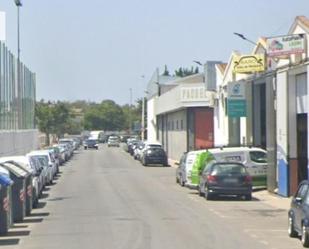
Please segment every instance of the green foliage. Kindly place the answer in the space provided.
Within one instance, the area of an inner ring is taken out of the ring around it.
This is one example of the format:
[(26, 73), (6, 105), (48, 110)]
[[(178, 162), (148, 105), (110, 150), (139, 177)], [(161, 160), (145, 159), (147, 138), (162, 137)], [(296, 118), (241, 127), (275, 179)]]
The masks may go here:
[(170, 76), (170, 74), (167, 68), (167, 65), (165, 65), (163, 74), (161, 75), (164, 76)]
[(54, 103), (48, 102), (44, 102), (44, 100), (39, 101), (41, 102), (36, 103), (35, 114), (36, 122), (38, 126), (40, 131), (45, 133), (47, 137), (47, 144), (49, 144), (49, 134), (55, 134), (59, 137), (62, 137), (66, 132), (70, 131), (70, 124), (72, 116), (68, 107), (66, 103), (60, 102)]
[(195, 69), (192, 67), (190, 69), (181, 67), (177, 70), (175, 70), (175, 76), (180, 77), (184, 77), (199, 73), (199, 70), (197, 66)]
[(46, 102), (42, 100), (36, 104), (36, 123), (41, 132), (45, 132), (48, 138), (50, 134), (54, 134), (61, 138), (65, 133), (72, 134), (79, 134), (84, 130), (103, 130), (108, 131), (125, 130), (129, 130), (133, 128), (132, 125), (137, 123), (141, 123), (142, 99), (138, 99), (135, 105), (127, 105), (121, 106), (110, 100), (105, 100), (100, 103), (82, 101), (68, 102)]

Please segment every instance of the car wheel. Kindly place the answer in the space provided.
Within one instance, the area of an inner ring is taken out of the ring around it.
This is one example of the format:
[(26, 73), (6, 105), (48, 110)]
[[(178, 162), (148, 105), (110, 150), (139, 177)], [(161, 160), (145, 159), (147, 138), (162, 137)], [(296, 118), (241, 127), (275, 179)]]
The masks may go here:
[(181, 176), (180, 180), (180, 184), (183, 188), (185, 184)]
[(249, 194), (245, 195), (245, 200), (249, 201), (252, 200), (252, 194)]
[(143, 165), (146, 166), (147, 166), (147, 163), (145, 159), (143, 161)]
[(294, 222), (292, 217), (289, 217), (288, 222), (288, 231), (289, 237), (297, 237), (298, 233), (295, 231), (294, 226)]
[(212, 195), (214, 194), (209, 193), (208, 187), (205, 187), (205, 189), (204, 196), (206, 200), (212, 200), (214, 196)]
[(176, 182), (178, 185), (179, 181), (178, 177), (176, 177), (176, 178)]
[(84, 147), (85, 150), (87, 150), (87, 147)]
[(307, 228), (303, 223), (302, 227), (302, 231), (301, 240), (303, 246), (305, 247), (309, 247), (309, 235), (308, 233)]

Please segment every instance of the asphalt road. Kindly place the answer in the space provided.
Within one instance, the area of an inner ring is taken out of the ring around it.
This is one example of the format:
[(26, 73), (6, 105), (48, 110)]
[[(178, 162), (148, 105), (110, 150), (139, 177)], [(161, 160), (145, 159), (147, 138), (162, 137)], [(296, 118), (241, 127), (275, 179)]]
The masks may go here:
[(6, 237), (0, 237), (0, 248), (35, 249), (131, 249), (221, 249), (225, 248), (232, 249), (287, 249), (302, 248), (299, 239), (290, 239), (287, 234), (287, 212), (282, 209), (275, 209), (257, 200), (245, 201), (231, 198), (212, 201), (208, 201), (198, 196), (196, 191), (186, 189), (175, 184), (175, 169), (163, 167), (144, 167), (120, 148), (109, 148), (102, 146), (99, 151), (93, 150), (80, 150), (71, 161), (61, 168), (61, 173), (55, 185), (47, 188), (40, 202), (40, 208), (34, 210), (32, 216), (27, 218), (24, 223), (16, 224)]

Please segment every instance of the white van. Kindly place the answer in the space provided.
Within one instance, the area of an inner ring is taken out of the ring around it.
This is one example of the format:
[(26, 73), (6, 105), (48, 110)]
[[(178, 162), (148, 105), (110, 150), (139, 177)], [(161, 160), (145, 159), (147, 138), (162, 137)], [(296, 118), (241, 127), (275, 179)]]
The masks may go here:
[(176, 182), (180, 184), (182, 186), (186, 186), (190, 188), (194, 188), (197, 187), (193, 185), (191, 181), (191, 173), (193, 165), (198, 154), (199, 154), (206, 151), (207, 150), (199, 150), (195, 151), (191, 151), (187, 153), (184, 154), (180, 160), (179, 165), (176, 171)]
[(253, 147), (222, 147), (224, 148), (209, 149), (209, 153), (210, 151), (218, 161), (235, 161), (244, 164), (247, 170), (253, 179), (253, 186), (262, 186), (260, 187), (266, 186), (267, 182), (266, 176), (267, 174), (267, 152), (261, 148)]

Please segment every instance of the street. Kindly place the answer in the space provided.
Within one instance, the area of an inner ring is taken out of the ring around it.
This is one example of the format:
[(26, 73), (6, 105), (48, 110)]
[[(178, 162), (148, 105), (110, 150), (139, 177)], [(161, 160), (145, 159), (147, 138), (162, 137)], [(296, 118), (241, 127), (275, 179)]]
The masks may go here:
[(144, 167), (120, 148), (109, 148), (101, 143), (99, 151), (79, 149), (73, 159), (61, 168), (61, 173), (53, 186), (49, 186), (44, 193), (38, 209), (22, 223), (16, 224), (6, 237), (0, 237), (0, 246), (4, 248), (41, 249), (99, 248), (128, 249), (186, 249), (190, 248), (199, 249), (247, 248), (254, 249), (289, 249), (302, 247), (299, 239), (290, 239), (287, 234), (287, 212), (283, 209), (275, 209), (255, 199), (251, 201), (246, 201), (230, 198), (208, 201), (198, 196), (197, 192), (181, 187), (175, 183), (175, 169), (171, 167)]

